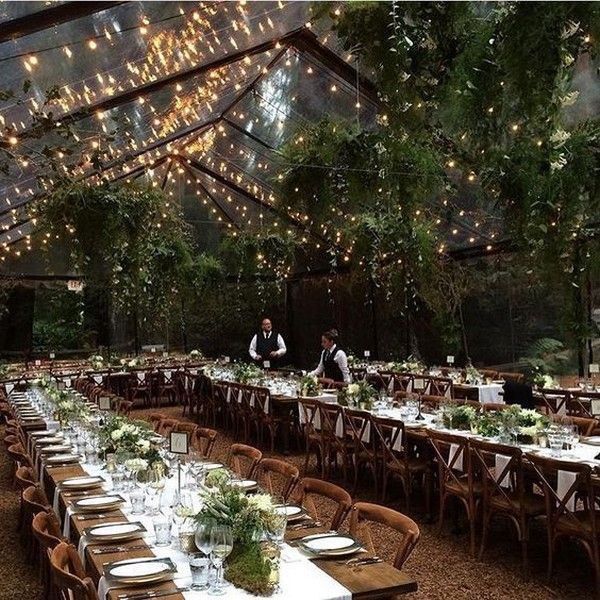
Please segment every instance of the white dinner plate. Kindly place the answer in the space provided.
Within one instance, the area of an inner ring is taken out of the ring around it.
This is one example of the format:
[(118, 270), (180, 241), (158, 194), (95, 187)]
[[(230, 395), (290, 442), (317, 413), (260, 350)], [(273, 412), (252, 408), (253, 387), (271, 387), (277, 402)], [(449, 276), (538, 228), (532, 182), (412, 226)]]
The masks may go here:
[(114, 507), (124, 502), (123, 498), (118, 495), (108, 495), (104, 496), (91, 497), (78, 500), (74, 502), (74, 506), (81, 511), (95, 510), (110, 507)]
[(232, 480), (231, 485), (239, 488), (245, 490), (250, 490), (255, 488), (258, 486), (258, 482), (254, 480), (246, 479), (248, 480), (233, 481)]
[(120, 522), (118, 523), (111, 523), (100, 526), (91, 527), (90, 529), (86, 531), (86, 534), (95, 539), (112, 540), (120, 540), (131, 539), (139, 536), (146, 532), (145, 526), (138, 522)]
[(53, 464), (74, 463), (80, 461), (80, 456), (73, 454), (59, 454), (57, 455), (48, 457), (46, 460), (46, 463)]
[(221, 468), (223, 468), (223, 465), (219, 463), (206, 463), (201, 466), (205, 470), (213, 470)]
[(294, 505), (276, 505), (275, 508), (276, 512), (286, 514), (288, 521), (293, 521), (304, 517), (305, 513), (304, 509), (300, 506)]
[(176, 567), (170, 558), (156, 559), (140, 558), (142, 559), (132, 559), (124, 561), (118, 561), (110, 565), (105, 569), (108, 576), (121, 582), (126, 583), (146, 583), (163, 580), (170, 577), (176, 571)]
[(94, 487), (104, 482), (104, 479), (100, 476), (86, 476), (82, 477), (70, 478), (62, 481), (60, 485), (64, 488), (75, 489), (86, 489), (90, 487)]
[(65, 444), (52, 444), (41, 447), (38, 451), (43, 454), (51, 454), (68, 453), (72, 452), (72, 446)]
[(344, 555), (356, 553), (361, 548), (354, 538), (340, 534), (330, 534), (322, 535), (310, 536), (301, 540), (301, 546), (312, 553), (322, 555)]
[(38, 438), (35, 442), (37, 445), (43, 445), (56, 444), (62, 441), (63, 440), (62, 436), (52, 437), (54, 436), (50, 437), (42, 437)]

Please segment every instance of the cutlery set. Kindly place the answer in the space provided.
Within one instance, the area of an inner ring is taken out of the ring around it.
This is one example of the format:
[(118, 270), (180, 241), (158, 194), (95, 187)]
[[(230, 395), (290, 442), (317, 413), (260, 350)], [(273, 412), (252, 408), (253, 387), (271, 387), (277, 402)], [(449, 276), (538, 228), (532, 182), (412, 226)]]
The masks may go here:
[(118, 594), (117, 597), (118, 600), (143, 600), (160, 597), (172, 595), (189, 591), (191, 589), (188, 587), (179, 587), (172, 590), (160, 590)]
[(346, 561), (336, 561), (338, 565), (350, 566), (354, 567), (355, 566), (360, 566), (372, 564), (382, 563), (384, 560), (377, 556), (372, 556), (368, 557), (361, 557), (363, 558), (358, 557), (350, 559)]
[(288, 529), (291, 531), (295, 531), (299, 530), (315, 528), (322, 527), (322, 523), (319, 521), (314, 521), (310, 520), (305, 522), (289, 526)]
[(91, 552), (95, 555), (126, 552), (131, 551), (147, 549), (151, 549), (155, 546), (148, 544), (138, 544), (140, 545), (124, 546), (105, 546), (91, 549)]

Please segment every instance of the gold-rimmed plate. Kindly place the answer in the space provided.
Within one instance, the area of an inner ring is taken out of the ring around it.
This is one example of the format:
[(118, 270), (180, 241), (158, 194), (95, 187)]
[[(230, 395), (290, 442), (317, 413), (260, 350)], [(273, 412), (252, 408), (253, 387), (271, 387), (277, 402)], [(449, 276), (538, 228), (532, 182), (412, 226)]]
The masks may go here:
[(84, 532), (87, 538), (96, 542), (102, 542), (123, 541), (141, 538), (146, 533), (146, 529), (141, 522), (126, 522), (113, 522), (87, 528)]
[(124, 498), (118, 494), (107, 494), (105, 495), (91, 496), (77, 500), (73, 502), (73, 508), (79, 512), (99, 512), (115, 510), (125, 502)]
[(106, 566), (104, 570), (106, 576), (113, 580), (120, 583), (135, 584), (144, 584), (172, 579), (173, 575), (177, 570), (175, 565), (171, 559), (167, 558), (142, 558), (117, 561)]

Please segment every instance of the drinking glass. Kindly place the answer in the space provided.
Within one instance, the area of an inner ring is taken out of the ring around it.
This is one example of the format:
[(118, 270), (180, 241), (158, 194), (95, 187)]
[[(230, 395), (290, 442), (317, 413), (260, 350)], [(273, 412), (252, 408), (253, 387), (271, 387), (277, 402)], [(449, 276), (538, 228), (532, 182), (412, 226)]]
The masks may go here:
[(197, 552), (195, 553), (190, 553), (188, 556), (189, 565), (191, 573), (192, 581), (191, 589), (195, 591), (203, 591), (209, 589), (209, 575), (211, 560), (201, 552)]
[(274, 542), (280, 547), (283, 543), (287, 525), (287, 514), (283, 511), (274, 511), (270, 516), (269, 520), (270, 526), (267, 536), (270, 540)]
[(211, 529), (211, 542), (212, 546), (211, 559), (217, 570), (217, 576), (214, 585), (208, 591), (208, 595), (224, 595), (226, 591), (223, 584), (223, 561), (231, 552), (233, 548), (233, 540), (231, 528), (221, 525), (214, 525)]
[(153, 518), (153, 523), (155, 535), (155, 543), (157, 547), (165, 546), (169, 546), (171, 541), (171, 526), (170, 521), (167, 517), (162, 514), (160, 514)]
[(145, 507), (144, 502), (144, 491), (140, 488), (137, 487), (132, 489), (129, 495), (133, 515), (139, 515), (144, 514)]
[(564, 441), (564, 436), (562, 432), (558, 429), (551, 429), (548, 433), (548, 443), (551, 450), (551, 454), (556, 457), (560, 457)]

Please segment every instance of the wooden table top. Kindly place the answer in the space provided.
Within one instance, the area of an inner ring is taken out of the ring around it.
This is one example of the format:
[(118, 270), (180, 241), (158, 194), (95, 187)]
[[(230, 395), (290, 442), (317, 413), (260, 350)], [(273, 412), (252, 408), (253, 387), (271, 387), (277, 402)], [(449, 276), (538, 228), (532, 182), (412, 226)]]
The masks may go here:
[[(405, 574), (386, 562), (350, 567), (339, 563), (339, 558), (315, 559), (313, 563), (350, 591), (354, 600), (369, 600), (417, 591), (417, 582)], [(152, 549), (141, 539), (111, 543), (121, 547), (142, 546), (146, 547), (131, 550), (111, 553), (94, 554), (94, 549), (100, 548), (101, 544), (89, 544), (86, 548), (86, 562), (85, 567), (88, 574), (97, 585), (107, 563), (128, 559), (154, 556)], [(71, 540), (76, 544), (86, 528), (103, 523), (124, 521), (128, 518), (120, 511), (114, 511), (108, 516), (97, 519), (79, 520), (76, 515), (71, 515)], [(53, 496), (56, 485), (68, 478), (85, 475), (86, 471), (79, 465), (46, 468), (47, 492)], [(293, 544), (295, 540), (313, 534), (327, 531), (326, 526), (307, 529), (296, 530), (290, 529), (286, 534), (286, 541)], [(168, 600), (183, 600), (183, 595), (175, 591), (177, 585), (173, 582), (166, 582), (159, 584), (152, 584), (152, 590), (174, 590), (172, 594), (162, 597)], [(140, 592), (140, 585), (110, 590), (107, 596), (110, 600), (117, 600), (117, 594)], [(60, 492), (60, 510), (64, 511), (72, 496), (67, 492)]]

